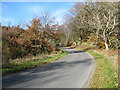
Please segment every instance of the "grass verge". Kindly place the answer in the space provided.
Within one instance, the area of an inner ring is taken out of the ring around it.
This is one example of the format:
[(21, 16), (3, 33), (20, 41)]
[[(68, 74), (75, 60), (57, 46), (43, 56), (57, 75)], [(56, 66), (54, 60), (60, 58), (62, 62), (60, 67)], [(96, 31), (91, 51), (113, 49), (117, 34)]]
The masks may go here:
[(10, 64), (8, 65), (3, 67), (2, 70), (2, 74), (5, 75), (10, 73), (14, 73), (22, 70), (33, 68), (39, 66), (41, 66), (48, 63), (53, 62), (65, 56), (66, 54), (67, 56), (67, 52), (63, 51), (59, 54), (51, 57), (48, 57), (44, 59), (37, 59), (29, 61), (24, 61), (16, 64), (12, 63), (14, 64)]
[(93, 76), (92, 82), (89, 87), (90, 88), (118, 88), (118, 78), (117, 74), (118, 76), (118, 71), (113, 65), (112, 61), (107, 58), (104, 56), (93, 51), (86, 51), (89, 53), (94, 57), (96, 64), (96, 68), (95, 72)]
[(76, 49), (81, 50), (87, 52), (93, 56), (95, 60), (96, 65), (96, 69), (93, 75), (91, 84), (90, 84), (89, 88), (119, 88), (118, 85), (118, 53), (114, 53), (116, 52), (114, 51), (109, 50), (109, 51), (98, 49), (87, 44), (82, 44), (78, 46), (77, 45)]

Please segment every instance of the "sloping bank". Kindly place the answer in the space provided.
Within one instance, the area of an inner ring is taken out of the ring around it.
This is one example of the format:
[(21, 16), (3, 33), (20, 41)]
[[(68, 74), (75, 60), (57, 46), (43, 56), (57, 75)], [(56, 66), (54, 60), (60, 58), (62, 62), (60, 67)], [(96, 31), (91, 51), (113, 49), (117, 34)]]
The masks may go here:
[(104, 56), (93, 51), (86, 51), (93, 56), (96, 63), (96, 69), (94, 74), (92, 78), (92, 81), (89, 87), (90, 88), (118, 88), (118, 69), (113, 66), (113, 64), (112, 60), (111, 60)]
[(14, 73), (19, 71), (28, 69), (33, 68), (39, 66), (41, 66), (45, 64), (53, 62), (59, 59), (65, 57), (63, 56), (67, 55), (67, 52), (65, 51), (60, 51), (62, 52), (58, 54), (53, 56), (42, 59), (36, 59), (28, 61), (23, 61), (19, 63), (16, 64), (12, 63), (7, 65), (3, 67), (2, 68), (2, 74), (5, 75), (10, 73)]

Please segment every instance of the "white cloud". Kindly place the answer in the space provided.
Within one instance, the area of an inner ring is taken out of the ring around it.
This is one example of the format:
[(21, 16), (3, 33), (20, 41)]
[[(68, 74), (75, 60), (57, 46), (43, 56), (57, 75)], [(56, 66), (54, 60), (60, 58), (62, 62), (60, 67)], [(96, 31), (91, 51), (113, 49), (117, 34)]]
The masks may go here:
[(54, 16), (55, 16), (58, 23), (61, 24), (63, 23), (63, 17), (68, 11), (68, 9), (59, 9), (61, 10), (57, 10), (54, 14)]
[(59, 25), (63, 24), (63, 17), (57, 17), (56, 19)]
[(1, 18), (0, 19), (0, 23), (1, 21), (2, 25), (12, 24), (13, 25), (14, 24), (14, 20), (10, 18), (7, 18), (3, 17)]
[(31, 13), (35, 13), (36, 14), (40, 13), (43, 8), (44, 7), (38, 6), (29, 6), (31, 7), (27, 7), (27, 10)]
[(61, 10), (57, 10), (54, 15), (57, 16), (64, 14), (67, 10), (65, 9), (59, 9)]
[(33, 5), (28, 7), (26, 7), (26, 9), (29, 13), (38, 15), (39, 14), (43, 11), (44, 11), (46, 7), (48, 4), (47, 2), (46, 4), (45, 4), (41, 6), (37, 5)]

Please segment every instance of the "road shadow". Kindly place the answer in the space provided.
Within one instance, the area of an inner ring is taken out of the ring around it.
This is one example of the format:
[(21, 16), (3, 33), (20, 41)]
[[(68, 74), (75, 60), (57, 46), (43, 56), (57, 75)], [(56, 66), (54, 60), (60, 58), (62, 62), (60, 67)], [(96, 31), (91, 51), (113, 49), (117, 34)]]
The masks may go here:
[(68, 51), (68, 54), (79, 53), (83, 53), (84, 51), (75, 50), (73, 51)]
[[(64, 61), (54, 62), (41, 67), (39, 67), (32, 69), (21, 72), (14, 74), (11, 75), (5, 78), (4, 77), (2, 81), (3, 87), (4, 88), (7, 86), (16, 85), (23, 82), (31, 81), (31, 80), (39, 78), (39, 79), (41, 78), (50, 77), (52, 76), (55, 78), (51, 78), (52, 80), (56, 80), (62, 77), (58, 77), (56, 78), (53, 76), (56, 76), (56, 75), (62, 73), (58, 71), (63, 71), (67, 68), (75, 68), (73, 67), (80, 64), (83, 64), (87, 66), (87, 65), (92, 64), (91, 60), (93, 59), (87, 59), (85, 60), (81, 60), (81, 61), (79, 60), (70, 62), (66, 62), (64, 59)], [(70, 69), (66, 69), (68, 70)], [(47, 81), (46, 82), (47, 84)]]

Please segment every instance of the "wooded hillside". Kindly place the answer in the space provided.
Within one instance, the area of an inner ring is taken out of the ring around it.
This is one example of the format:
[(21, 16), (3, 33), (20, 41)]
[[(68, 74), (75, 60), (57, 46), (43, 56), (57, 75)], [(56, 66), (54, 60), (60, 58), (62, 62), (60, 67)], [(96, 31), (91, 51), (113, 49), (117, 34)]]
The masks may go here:
[(8, 62), (9, 60), (10, 59), (21, 58), (27, 55), (35, 55), (43, 53), (50, 53), (53, 51), (58, 50), (57, 46), (68, 46), (73, 45), (75, 46), (85, 42), (94, 47), (100, 48), (108, 50), (109, 49), (118, 49), (119, 45), (118, 44), (118, 30), (119, 26), (118, 19), (119, 14), (118, 9), (118, 3), (106, 2), (88, 2), (84, 3), (83, 2), (79, 3), (75, 3), (71, 9), (69, 10), (70, 12), (71, 13), (64, 16), (64, 21), (63, 25), (58, 25), (55, 23), (56, 21), (54, 17), (47, 12), (43, 13), (42, 16), (33, 19), (27, 27), (27, 29), (22, 28), (21, 25), (14, 26), (0, 26), (1, 27), (2, 27), (2, 43), (3, 57), (3, 61)]
[(65, 40), (64, 38), (65, 45), (70, 45), (74, 43), (75, 45), (78, 44), (85, 42), (87, 42), (92, 46), (100, 48), (106, 48), (106, 50), (111, 49), (117, 49), (118, 47), (118, 31), (119, 27), (118, 17), (120, 14), (118, 11), (118, 3), (106, 2), (88, 2), (84, 3), (80, 2), (81, 3), (76, 3), (70, 10), (70, 14), (68, 15), (66, 15), (64, 25), (64, 34)]

